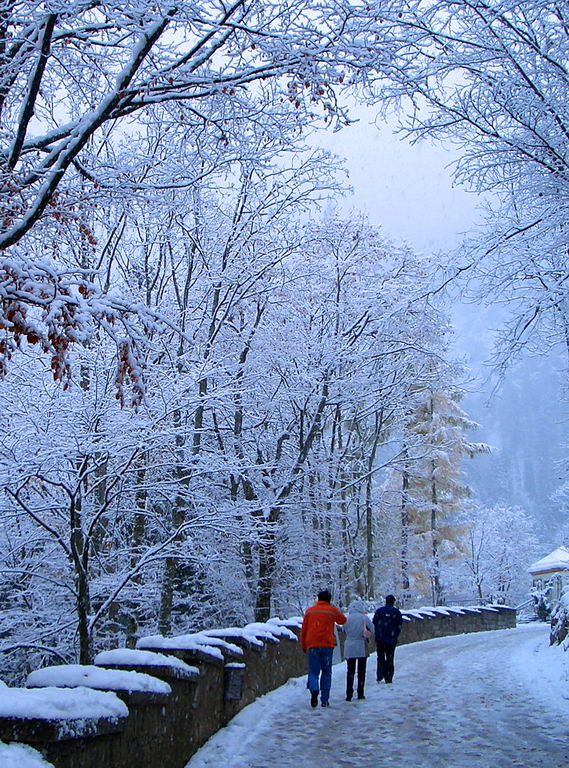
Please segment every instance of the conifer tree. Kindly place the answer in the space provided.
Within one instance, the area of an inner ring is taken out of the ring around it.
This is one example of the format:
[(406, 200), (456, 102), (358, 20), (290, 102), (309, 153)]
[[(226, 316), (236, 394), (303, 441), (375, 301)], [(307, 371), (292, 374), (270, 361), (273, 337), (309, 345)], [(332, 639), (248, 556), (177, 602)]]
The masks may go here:
[(468, 506), (471, 490), (465, 482), (462, 467), (463, 459), (489, 450), (488, 446), (470, 441), (466, 434), (477, 427), (459, 406), (463, 394), (455, 385), (440, 385), (425, 389), (415, 410), (411, 413), (406, 428), (409, 449), (401, 477), (401, 577), (403, 586), (412, 594), (426, 597), (434, 606), (445, 602), (445, 587), (441, 573), (443, 564), (462, 554), (462, 539), (466, 531), (459, 514)]

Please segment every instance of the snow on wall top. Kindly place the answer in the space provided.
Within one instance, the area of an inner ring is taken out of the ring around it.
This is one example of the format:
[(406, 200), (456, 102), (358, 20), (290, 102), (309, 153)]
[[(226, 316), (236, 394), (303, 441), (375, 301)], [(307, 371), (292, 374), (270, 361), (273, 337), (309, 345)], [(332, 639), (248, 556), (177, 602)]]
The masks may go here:
[(439, 615), (443, 615), (450, 616), (454, 614), (462, 615), (465, 613), (480, 613), (484, 611), (493, 613), (497, 613), (502, 608), (506, 608), (507, 606), (492, 604), (493, 605), (469, 606), (447, 606), (423, 607), (415, 609), (406, 609), (402, 610), (402, 614), (403, 618), (409, 621), (413, 619), (420, 620), (427, 618), (433, 618)]
[(49, 686), (73, 687), (82, 686), (98, 690), (140, 692), (163, 694), (171, 694), (171, 688), (167, 683), (149, 675), (132, 671), (105, 669), (97, 666), (68, 664), (48, 667), (31, 672), (26, 681), (26, 688), (41, 688)]
[[(161, 635), (154, 635), (141, 638), (137, 641), (137, 649), (194, 650), (207, 654), (219, 660), (223, 660), (222, 649), (236, 656), (243, 656), (243, 649), (234, 643), (229, 642), (224, 638), (242, 638), (254, 646), (262, 647), (264, 642), (277, 642), (282, 636), (297, 642), (297, 637), (289, 627), (302, 625), (302, 616), (292, 619), (283, 620), (276, 618), (272, 619), (267, 622), (254, 622), (242, 627), (235, 627), (207, 630), (190, 634), (171, 637), (165, 637)], [(97, 656), (96, 663), (102, 663)]]
[(114, 719), (128, 717), (128, 708), (114, 693), (99, 691), (84, 687), (70, 688), (60, 688), (50, 687), (33, 689), (25, 688), (7, 688), (0, 688), (0, 717), (30, 719), (55, 720), (76, 720), (107, 718)]
[(230, 628), (221, 629), (207, 630), (207, 636), (213, 638), (224, 638), (228, 637), (233, 638), (241, 638), (246, 640), (251, 644), (260, 647), (264, 646), (262, 640), (252, 633), (247, 633), (245, 629), (241, 627), (228, 627)]
[(272, 623), (253, 622), (245, 626), (245, 631), (250, 632), (261, 638), (268, 638), (266, 639), (284, 637), (297, 641), (297, 636), (287, 627), (282, 624)]
[(94, 659), (95, 664), (101, 666), (110, 665), (133, 666), (151, 666), (171, 667), (182, 671), (189, 674), (199, 675), (199, 668), (189, 665), (177, 657), (145, 650), (125, 649), (117, 649), (119, 648), (100, 652)]
[(0, 741), (0, 765), (4, 768), (54, 768), (53, 764), (46, 761), (41, 754), (31, 747), (23, 744), (14, 743), (6, 744)]
[(528, 572), (531, 574), (536, 574), (556, 570), (569, 570), (569, 549), (563, 546), (561, 546), (545, 557), (537, 561), (528, 568)]
[(433, 611), (426, 608), (419, 608), (417, 609), (406, 609), (402, 611), (402, 615), (406, 615), (421, 620), (425, 618), (432, 618), (436, 615)]
[(235, 649), (235, 655), (242, 655), (243, 651), (233, 644), (227, 643), (219, 639), (212, 637), (208, 637), (202, 633), (193, 633), (195, 634), (182, 635), (171, 637), (165, 637), (161, 635), (155, 635), (139, 638), (136, 645), (138, 649), (149, 649), (180, 650), (197, 651), (218, 660), (223, 661), (223, 654), (219, 648), (219, 646)]
[(244, 639), (251, 644), (259, 647), (263, 647), (263, 641), (278, 642), (279, 638), (284, 637), (297, 641), (296, 635), (287, 627), (281, 624), (275, 623), (254, 622), (242, 627), (233, 627), (220, 629), (208, 630), (203, 633), (210, 638), (224, 638), (231, 637)]
[(189, 636), (192, 637), (200, 644), (207, 647), (219, 648), (227, 651), (233, 655), (238, 656), (243, 656), (244, 650), (233, 643), (228, 642), (220, 638), (212, 636), (208, 632), (204, 631), (205, 632), (199, 632)]
[(271, 625), (276, 624), (277, 626), (292, 627), (299, 628), (302, 626), (303, 616), (295, 616), (284, 620), (277, 617), (272, 618), (268, 619), (267, 624)]

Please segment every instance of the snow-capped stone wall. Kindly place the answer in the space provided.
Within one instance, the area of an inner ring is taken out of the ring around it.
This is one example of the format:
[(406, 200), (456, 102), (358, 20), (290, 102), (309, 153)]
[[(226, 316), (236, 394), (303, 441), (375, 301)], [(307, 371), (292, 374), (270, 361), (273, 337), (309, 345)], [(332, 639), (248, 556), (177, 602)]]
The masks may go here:
[[(26, 688), (8, 688), (0, 683), (0, 750), (17, 751), (29, 761), (21, 764), (51, 768), (182, 768), (201, 745), (239, 711), (258, 697), (306, 672), (306, 659), (298, 644), (301, 616), (286, 620), (273, 619), (265, 624), (254, 623), (242, 628), (228, 628), (167, 638), (157, 635), (139, 639), (137, 650), (117, 649), (99, 654), (91, 666), (69, 665), (38, 670), (30, 674)], [(502, 606), (489, 606), (481, 608), (427, 608), (405, 612), (400, 642), (405, 643), (448, 635), (513, 627), (516, 621), (515, 609)]]
[(403, 611), (404, 622), (399, 642), (401, 644), (440, 637), (473, 632), (512, 628), (516, 626), (516, 609), (500, 605), (478, 607), (451, 607), (443, 606), (423, 608), (415, 610)]

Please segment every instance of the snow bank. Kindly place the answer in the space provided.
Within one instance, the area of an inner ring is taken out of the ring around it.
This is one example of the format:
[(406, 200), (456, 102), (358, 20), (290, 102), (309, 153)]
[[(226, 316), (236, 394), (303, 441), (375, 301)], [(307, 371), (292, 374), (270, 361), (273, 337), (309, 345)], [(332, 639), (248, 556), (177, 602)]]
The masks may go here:
[(81, 686), (98, 690), (115, 691), (144, 692), (162, 694), (171, 694), (171, 688), (167, 683), (149, 675), (132, 671), (115, 670), (89, 665), (70, 665), (59, 665), (36, 670), (29, 674), (26, 683), (26, 688), (40, 688), (48, 686), (74, 687)]
[(0, 717), (30, 719), (57, 720), (71, 720), (108, 718), (112, 719), (128, 717), (128, 708), (114, 693), (98, 691), (85, 687), (71, 688), (46, 687), (34, 689), (26, 688), (0, 688)]
[(26, 745), (14, 743), (6, 744), (0, 741), (0, 765), (3, 768), (54, 768), (53, 764), (45, 761), (41, 754), (34, 749)]
[(100, 666), (110, 665), (131, 666), (154, 666), (171, 667), (180, 670), (189, 674), (199, 675), (199, 669), (186, 663), (174, 656), (144, 650), (126, 649), (112, 649), (98, 654), (93, 661)]
[(518, 679), (524, 683), (533, 695), (542, 701), (549, 707), (557, 709), (565, 716), (569, 715), (569, 655), (559, 645), (549, 646), (549, 627), (548, 623), (543, 623), (543, 637), (536, 641), (532, 633), (537, 624), (519, 626), (517, 631), (529, 633), (527, 641), (521, 642), (515, 653), (510, 656), (509, 663), (513, 671), (517, 673)]

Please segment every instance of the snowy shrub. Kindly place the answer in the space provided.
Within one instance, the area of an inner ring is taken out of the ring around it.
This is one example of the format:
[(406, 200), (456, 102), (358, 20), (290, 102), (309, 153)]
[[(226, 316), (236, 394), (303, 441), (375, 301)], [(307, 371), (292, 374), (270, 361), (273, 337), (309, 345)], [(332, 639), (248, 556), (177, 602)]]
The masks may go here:
[(531, 590), (530, 595), (534, 602), (534, 606), (537, 617), (540, 621), (547, 621), (550, 619), (552, 612), (554, 606), (550, 598), (551, 588), (551, 583), (547, 582), (542, 589), (534, 588)]
[(564, 592), (559, 601), (554, 608), (551, 613), (550, 645), (559, 645), (564, 642), (567, 636), (569, 628), (569, 590)]

